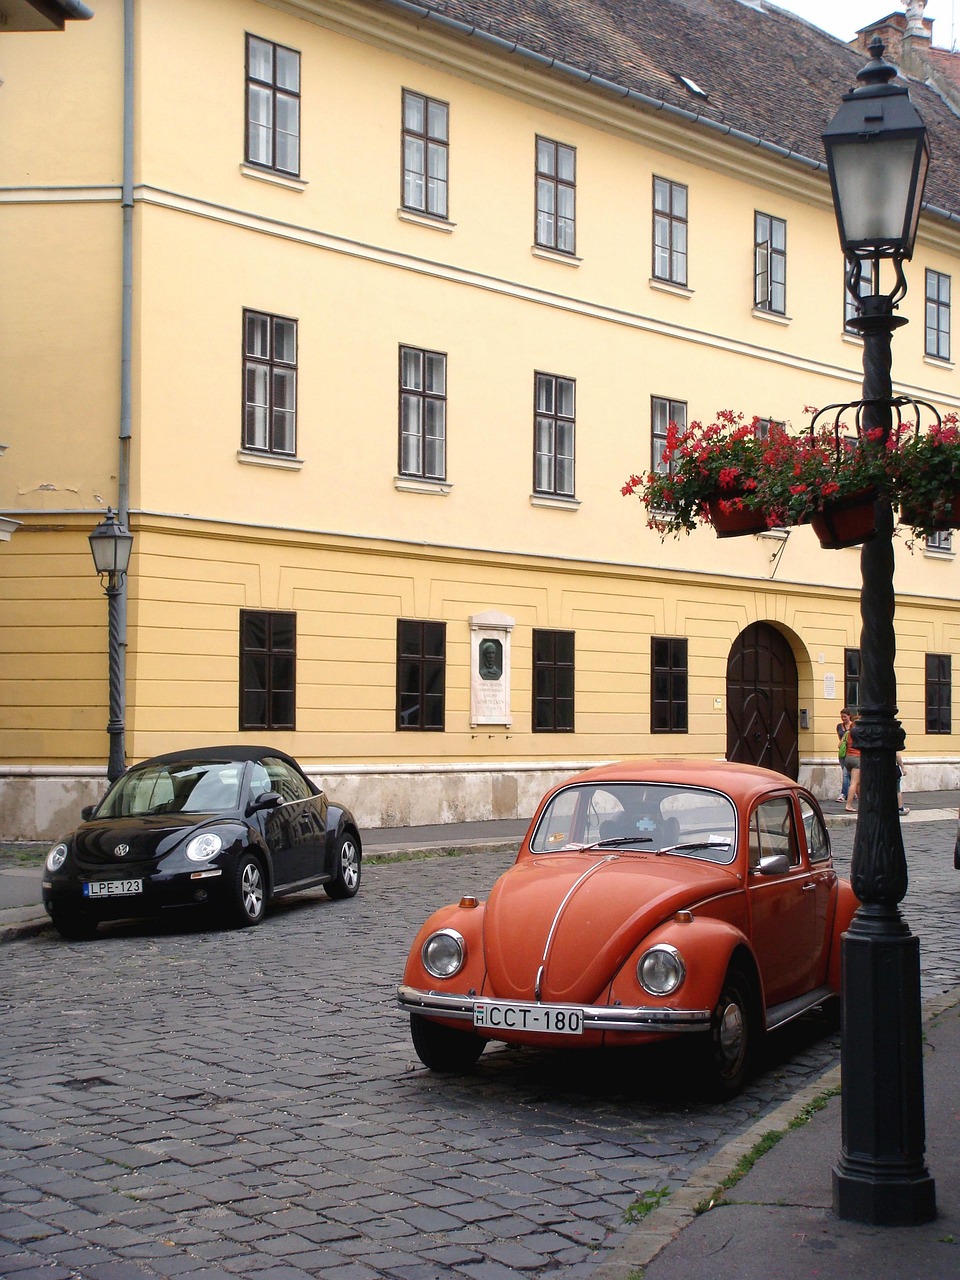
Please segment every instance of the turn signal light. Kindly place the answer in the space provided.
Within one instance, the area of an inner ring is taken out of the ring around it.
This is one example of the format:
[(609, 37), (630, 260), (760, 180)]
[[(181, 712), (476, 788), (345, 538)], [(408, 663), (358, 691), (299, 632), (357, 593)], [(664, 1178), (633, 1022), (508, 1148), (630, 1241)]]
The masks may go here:
[(461, 897), (459, 904), (460, 908), (475, 908), (479, 905), (478, 900), (475, 896), (469, 895)]

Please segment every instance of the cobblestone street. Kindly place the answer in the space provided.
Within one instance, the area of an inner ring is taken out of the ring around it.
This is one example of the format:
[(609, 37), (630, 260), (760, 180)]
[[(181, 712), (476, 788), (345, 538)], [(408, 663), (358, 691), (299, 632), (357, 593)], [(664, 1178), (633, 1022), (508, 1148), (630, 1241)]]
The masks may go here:
[[(826, 1017), (812, 1016), (771, 1040), (764, 1070), (735, 1103), (719, 1106), (692, 1101), (670, 1054), (579, 1055), (488, 1049), (472, 1077), (435, 1077), (419, 1066), (394, 995), (409, 941), (427, 911), (466, 892), (484, 895), (512, 855), (486, 853), (368, 866), (359, 897), (341, 904), (311, 893), (274, 910), (258, 929), (227, 933), (187, 923), (109, 927), (90, 944), (66, 944), (50, 931), (2, 946), (0, 1125), (0, 1275), (34, 1280), (246, 1277), (268, 1280), (464, 1277), (587, 1277), (632, 1226), (625, 1212), (644, 1192), (683, 1184), (693, 1168), (837, 1059), (838, 1036)], [(940, 821), (904, 825), (912, 881), (903, 912), (922, 943), (925, 998), (960, 984), (960, 875), (952, 867), (954, 824)], [(838, 867), (846, 870), (853, 827), (833, 832)]]

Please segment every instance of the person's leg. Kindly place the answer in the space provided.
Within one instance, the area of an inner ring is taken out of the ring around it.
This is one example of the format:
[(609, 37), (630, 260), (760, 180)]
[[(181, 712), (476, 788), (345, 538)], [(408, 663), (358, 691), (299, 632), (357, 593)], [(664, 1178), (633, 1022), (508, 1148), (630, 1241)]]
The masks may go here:
[(846, 807), (848, 811), (853, 811), (858, 799), (860, 780), (860, 771), (859, 766), (851, 766), (849, 771), (850, 779), (850, 785), (847, 797)]

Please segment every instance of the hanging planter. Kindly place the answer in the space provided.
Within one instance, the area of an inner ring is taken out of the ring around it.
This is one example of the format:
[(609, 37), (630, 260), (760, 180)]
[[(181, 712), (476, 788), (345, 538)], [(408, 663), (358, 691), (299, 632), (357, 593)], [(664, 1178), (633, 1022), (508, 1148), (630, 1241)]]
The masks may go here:
[(838, 549), (859, 545), (875, 536), (876, 530), (874, 505), (877, 494), (875, 489), (866, 489), (826, 503), (823, 508), (812, 516), (811, 523), (823, 549)]
[[(893, 487), (898, 495), (900, 506), (900, 524), (911, 528), (919, 536), (960, 527), (960, 427), (955, 413), (942, 418), (932, 405), (918, 401), (917, 421), (913, 430), (901, 429), (898, 434), (898, 447), (894, 456), (895, 465)], [(920, 430), (919, 405), (929, 410), (934, 420), (926, 430)]]
[(932, 513), (904, 503), (901, 507), (899, 523), (919, 531), (928, 532), (937, 532), (960, 528), (960, 491), (951, 496), (947, 496), (935, 505)]
[(741, 536), (766, 532), (769, 526), (765, 512), (762, 508), (746, 506), (744, 502), (745, 494), (741, 491), (733, 491), (725, 495), (708, 498), (706, 504), (711, 523), (718, 538)]

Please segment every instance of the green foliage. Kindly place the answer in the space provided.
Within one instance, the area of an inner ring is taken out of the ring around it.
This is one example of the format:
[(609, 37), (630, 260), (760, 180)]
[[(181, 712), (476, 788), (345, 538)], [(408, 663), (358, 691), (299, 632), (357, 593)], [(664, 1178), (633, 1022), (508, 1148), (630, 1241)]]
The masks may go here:
[(666, 1198), (670, 1196), (670, 1188), (665, 1186), (657, 1189), (648, 1188), (624, 1211), (624, 1221), (630, 1223), (637, 1223), (641, 1221)]

